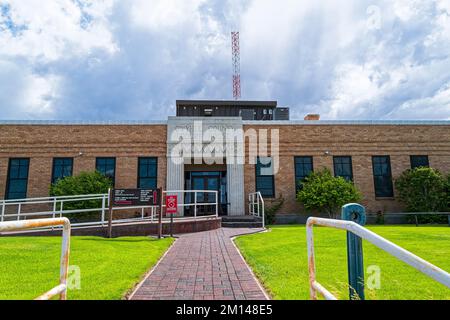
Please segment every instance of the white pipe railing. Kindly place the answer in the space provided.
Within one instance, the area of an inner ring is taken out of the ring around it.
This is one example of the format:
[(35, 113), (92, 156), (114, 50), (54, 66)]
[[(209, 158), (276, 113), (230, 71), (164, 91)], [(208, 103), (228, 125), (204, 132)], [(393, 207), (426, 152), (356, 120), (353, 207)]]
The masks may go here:
[[(265, 227), (265, 203), (263, 198), (261, 192), (256, 192), (254, 193), (250, 193), (249, 196), (249, 211), (250, 215), (256, 216), (262, 219), (262, 225), (264, 229)], [(257, 208), (255, 211), (255, 207)]]
[[(182, 195), (189, 194), (194, 194), (194, 203), (184, 203), (184, 196), (182, 203), (178, 198), (178, 207), (184, 208), (187, 207), (194, 207), (194, 218), (198, 218), (198, 206), (215, 206), (215, 210), (214, 214), (201, 216), (203, 217), (208, 216), (214, 216), (219, 217), (219, 192), (210, 190), (171, 190), (169, 191), (163, 191), (163, 195), (184, 194)], [(198, 203), (198, 194), (214, 194), (214, 202), (208, 203)], [(163, 201), (163, 208), (165, 208), (165, 201)]]
[(450, 288), (450, 274), (425, 260), (419, 257), (386, 239), (352, 221), (347, 221), (327, 219), (312, 217), (307, 220), (307, 237), (308, 259), (310, 287), (310, 295), (312, 300), (317, 300), (317, 292), (321, 294), (328, 300), (334, 300), (337, 298), (316, 281), (316, 272), (314, 246), (313, 227), (315, 225), (345, 230), (354, 234), (364, 239), (421, 272), (438, 282)]
[[(106, 226), (108, 222), (107, 215), (110, 200), (108, 194), (93, 194), (85, 195), (35, 198), (16, 200), (0, 200), (0, 215), (0, 222), (13, 220), (22, 221), (31, 218), (41, 218), (47, 216), (52, 218), (61, 217), (68, 215), (73, 215), (98, 212), (99, 216), (98, 220), (83, 222), (72, 223), (72, 228), (92, 226)], [(178, 208), (185, 208), (192, 207), (194, 211), (194, 219), (200, 218), (219, 217), (219, 192), (208, 190), (193, 190), (189, 191), (183, 190), (176, 190), (174, 191), (164, 191), (164, 195), (169, 194), (193, 194), (195, 199), (194, 203), (184, 203), (184, 196), (178, 201)], [(139, 210), (139, 217), (123, 219), (117, 219), (112, 222), (115, 224), (148, 221), (154, 222), (157, 217), (158, 206), (132, 206), (128, 207), (112, 207), (113, 212), (132, 210)], [(68, 210), (64, 208), (65, 205), (76, 202), (84, 202), (98, 200), (100, 207), (88, 209), (74, 209)], [(208, 203), (198, 203), (198, 194), (214, 194), (214, 202)], [(211, 214), (203, 215), (198, 215), (198, 207), (214, 206), (215, 208)], [(148, 217), (145, 216), (146, 209), (150, 211)], [(45, 211), (45, 206), (49, 207)], [(164, 200), (163, 207), (165, 208)]]
[(69, 264), (70, 246), (70, 242), (71, 226), (70, 221), (66, 218), (61, 218), (57, 219), (44, 219), (20, 221), (2, 222), (0, 224), (0, 232), (6, 232), (21, 231), (45, 227), (63, 226), (61, 257), (60, 260), (60, 274), (59, 285), (35, 299), (38, 300), (49, 300), (58, 295), (59, 295), (61, 300), (67, 300), (67, 281)]

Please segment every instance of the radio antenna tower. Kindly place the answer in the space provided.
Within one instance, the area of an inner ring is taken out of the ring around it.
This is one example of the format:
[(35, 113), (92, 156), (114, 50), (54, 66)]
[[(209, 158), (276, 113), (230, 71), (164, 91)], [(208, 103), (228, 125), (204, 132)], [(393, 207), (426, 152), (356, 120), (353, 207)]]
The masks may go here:
[(241, 97), (241, 87), (240, 64), (240, 41), (239, 32), (233, 32), (231, 33), (232, 39), (232, 51), (233, 73), (233, 98), (238, 101)]

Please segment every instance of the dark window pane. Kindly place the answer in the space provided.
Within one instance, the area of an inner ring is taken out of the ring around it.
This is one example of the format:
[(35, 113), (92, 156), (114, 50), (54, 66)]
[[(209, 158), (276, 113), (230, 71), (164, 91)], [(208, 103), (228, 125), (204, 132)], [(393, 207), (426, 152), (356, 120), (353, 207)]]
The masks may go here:
[(62, 173), (63, 177), (67, 177), (72, 175), (72, 166), (65, 165), (63, 168)]
[(139, 169), (139, 176), (141, 177), (145, 177), (149, 174), (147, 174), (148, 169), (147, 171), (147, 165), (141, 163)]
[(109, 177), (112, 181), (114, 185), (115, 183), (115, 165), (116, 161), (115, 158), (97, 158), (96, 163), (96, 170), (107, 177)]
[(272, 169), (272, 163), (271, 158), (258, 158), (256, 166), (256, 191), (261, 192), (262, 197), (275, 197), (274, 182), (274, 177)]
[(413, 169), (421, 167), (429, 167), (429, 160), (428, 156), (411, 156), (411, 168)]
[(307, 156), (303, 156), (305, 157), (295, 157), (295, 174), (296, 188), (296, 192), (298, 192), (301, 188), (302, 183), (306, 177), (308, 177), (313, 171), (313, 157)]
[(146, 189), (156, 189), (157, 187), (157, 179), (153, 178), (142, 178), (141, 180), (140, 178), (140, 183), (139, 188)]
[(60, 176), (61, 178), (63, 174), (62, 171), (62, 167), (60, 166), (55, 166), (54, 171), (54, 179), (56, 180), (60, 178)]
[(55, 183), (59, 180), (69, 176), (72, 176), (73, 168), (73, 159), (71, 158), (55, 158), (53, 162), (53, 168), (52, 183)]
[(29, 166), (29, 159), (11, 159), (9, 163), (8, 175), (5, 199), (21, 199), (26, 198), (27, 194), (27, 189)]
[(11, 164), (10, 169), (10, 173), (9, 171), (10, 177), (10, 179), (15, 179), (19, 178), (19, 175), (20, 169), (19, 165), (15, 165)]
[(9, 191), (13, 193), (23, 193), (25, 188), (26, 188), (27, 183), (23, 180), (11, 180), (10, 182)]
[(394, 197), (390, 160), (390, 156), (377, 156), (373, 158), (373, 167), (374, 181), (375, 191), (376, 197)]
[(351, 157), (334, 157), (334, 168), (335, 176), (338, 177), (342, 177), (348, 181), (353, 181), (352, 161)]
[(138, 171), (138, 188), (151, 189), (157, 189), (157, 158), (139, 158)]
[(261, 176), (257, 177), (257, 182), (258, 188), (264, 189), (268, 189), (272, 188), (273, 181), (273, 177), (271, 176)]

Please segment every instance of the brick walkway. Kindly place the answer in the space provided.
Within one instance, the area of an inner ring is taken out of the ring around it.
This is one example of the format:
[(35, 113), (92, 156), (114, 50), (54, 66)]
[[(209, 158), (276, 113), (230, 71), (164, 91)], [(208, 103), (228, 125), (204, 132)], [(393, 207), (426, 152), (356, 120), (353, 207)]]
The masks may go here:
[(262, 300), (268, 299), (249, 269), (247, 265), (234, 245), (230, 238), (234, 236), (256, 232), (259, 229), (227, 229), (223, 228), (218, 230), (186, 235), (182, 235), (175, 243), (151, 274), (143, 281), (131, 297), (132, 300)]

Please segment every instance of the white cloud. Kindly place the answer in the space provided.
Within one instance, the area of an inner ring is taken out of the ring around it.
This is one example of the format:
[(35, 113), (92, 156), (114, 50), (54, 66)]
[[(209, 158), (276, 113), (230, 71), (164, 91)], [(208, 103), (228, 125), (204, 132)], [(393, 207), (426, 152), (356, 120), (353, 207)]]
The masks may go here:
[(0, 60), (0, 93), (1, 118), (47, 119), (53, 116), (54, 112), (54, 107), (53, 100), (58, 97), (59, 85), (61, 80), (57, 75), (49, 74), (44, 77), (34, 74), (31, 70), (22, 68), (10, 62)]
[(130, 14), (132, 23), (139, 27), (146, 28), (152, 31), (160, 31), (165, 29), (176, 28), (183, 25), (191, 29), (198, 27), (200, 16), (198, 10), (199, 6), (206, 0), (195, 0), (191, 1), (181, 0), (155, 0), (151, 1), (145, 0), (133, 0), (131, 5)]
[(400, 119), (429, 119), (450, 120), (450, 82), (432, 96), (405, 102), (391, 112), (387, 115), (389, 118)]
[(41, 62), (55, 61), (59, 59), (67, 59), (79, 55), (89, 54), (91, 50), (101, 49), (113, 54), (117, 49), (110, 31), (107, 18), (113, 5), (113, 1), (103, 0), (98, 1), (90, 0), (81, 0), (77, 2), (69, 0), (54, 0), (50, 1), (30, 0), (0, 0), (0, 6), (9, 8), (8, 14), (13, 24), (21, 29), (17, 34), (5, 28), (0, 34), (0, 55), (6, 57), (15, 57), (20, 56), (31, 60), (36, 58)]
[(3, 117), (9, 118), (108, 119), (160, 119), (173, 114), (175, 99), (231, 99), (231, 62), (230, 31), (238, 28), (241, 32), (242, 87), (244, 99), (277, 99), (281, 105), (291, 107), (293, 117), (302, 118), (307, 112), (320, 112), (325, 119), (421, 119), (441, 119), (450, 117), (448, 92), (450, 61), (450, 5), (448, 0), (421, 1), (397, 0), (302, 1), (248, 0), (61, 0), (45, 1), (0, 0), (0, 100)]

